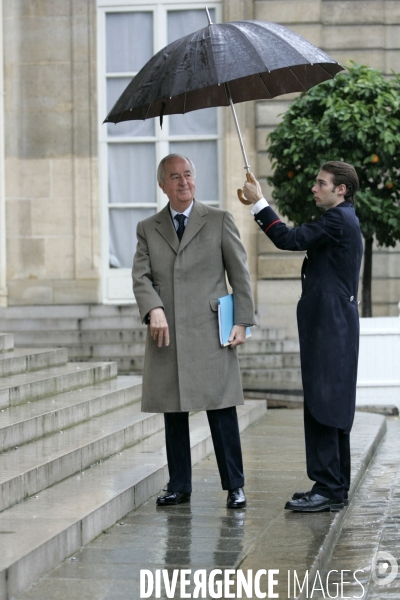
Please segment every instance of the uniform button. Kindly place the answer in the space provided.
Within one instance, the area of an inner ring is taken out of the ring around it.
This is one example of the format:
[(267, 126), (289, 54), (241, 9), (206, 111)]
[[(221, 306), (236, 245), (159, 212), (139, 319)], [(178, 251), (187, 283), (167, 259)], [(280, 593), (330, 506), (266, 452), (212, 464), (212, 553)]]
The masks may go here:
[(306, 277), (305, 273), (303, 276), (304, 280)]
[(350, 298), (350, 302), (352, 302), (354, 300), (354, 296), (351, 296)]

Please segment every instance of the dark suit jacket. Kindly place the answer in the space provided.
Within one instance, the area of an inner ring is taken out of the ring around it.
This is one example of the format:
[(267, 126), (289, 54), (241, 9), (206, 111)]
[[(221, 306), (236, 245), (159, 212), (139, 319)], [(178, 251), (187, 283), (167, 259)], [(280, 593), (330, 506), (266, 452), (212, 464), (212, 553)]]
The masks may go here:
[(323, 424), (350, 431), (354, 418), (359, 341), (359, 322), (357, 304), (358, 282), (363, 248), (359, 222), (351, 203), (344, 202), (326, 211), (318, 221), (307, 223), (295, 228), (287, 228), (270, 206), (256, 214), (255, 220), (278, 248), (289, 250), (307, 250), (301, 271), (302, 293), (297, 309), (304, 400), (315, 419)]

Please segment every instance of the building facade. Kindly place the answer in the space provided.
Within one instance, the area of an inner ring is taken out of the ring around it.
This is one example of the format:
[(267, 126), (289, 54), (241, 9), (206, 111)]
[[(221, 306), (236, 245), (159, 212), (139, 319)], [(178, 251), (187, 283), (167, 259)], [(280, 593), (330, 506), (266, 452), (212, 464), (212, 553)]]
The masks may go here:
[[(236, 189), (242, 186), (245, 172), (232, 116), (228, 108), (211, 109), (165, 118), (162, 130), (156, 120), (103, 125), (103, 120), (117, 97), (140, 68), (157, 51), (175, 39), (207, 25), (204, 3), (187, 0), (3, 0), (2, 13), (3, 50), (0, 103), (0, 300), (3, 305), (107, 303), (132, 303), (130, 270), (135, 244), (136, 223), (163, 207), (165, 198), (156, 184), (155, 169), (161, 157), (171, 151), (190, 155), (197, 167), (197, 197), (202, 201), (232, 210), (247, 249), (260, 324), (285, 324), (295, 333), (295, 307), (300, 289), (299, 275), (302, 255), (275, 250), (237, 199)], [(301, 34), (343, 64), (350, 59), (382, 69), (386, 74), (400, 70), (400, 0), (215, 0), (207, 3), (213, 22), (253, 19), (279, 22)], [(275, 127), (292, 98), (287, 96), (270, 101), (251, 102), (236, 106), (250, 164), (262, 182), (266, 196), (271, 196), (266, 180), (271, 168), (267, 155), (266, 135)], [(400, 249), (375, 249), (373, 289), (374, 315), (394, 315), (400, 298)]]

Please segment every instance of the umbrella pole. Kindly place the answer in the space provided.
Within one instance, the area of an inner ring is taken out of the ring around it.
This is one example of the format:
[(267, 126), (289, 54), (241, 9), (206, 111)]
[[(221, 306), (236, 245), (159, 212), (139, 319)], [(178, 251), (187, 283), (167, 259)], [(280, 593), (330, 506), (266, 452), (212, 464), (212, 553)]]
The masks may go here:
[[(248, 162), (246, 153), (238, 121), (236, 113), (233, 102), (231, 96), (228, 84), (224, 83), (227, 95), (231, 108), (237, 132), (240, 144), (245, 165), (246, 175), (248, 181), (250, 181), (250, 166)], [(250, 205), (252, 203), (246, 199), (242, 189), (238, 189), (237, 192), (238, 197), (241, 202), (246, 205)]]

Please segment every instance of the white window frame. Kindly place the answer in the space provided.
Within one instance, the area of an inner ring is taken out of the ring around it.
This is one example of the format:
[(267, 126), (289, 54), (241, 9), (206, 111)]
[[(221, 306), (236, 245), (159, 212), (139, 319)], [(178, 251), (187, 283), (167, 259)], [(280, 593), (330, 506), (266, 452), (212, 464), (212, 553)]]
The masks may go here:
[[(223, 206), (223, 179), (222, 175), (223, 151), (222, 108), (217, 108), (217, 133), (199, 136), (187, 135), (169, 135), (169, 118), (165, 115), (162, 129), (155, 123), (155, 135), (143, 137), (108, 136), (108, 126), (102, 123), (107, 113), (107, 77), (133, 77), (136, 73), (118, 73), (106, 74), (106, 14), (110, 12), (153, 12), (153, 55), (167, 45), (167, 17), (170, 10), (204, 10), (205, 16), (204, 27), (207, 23), (204, 2), (191, 2), (187, 0), (161, 0), (153, 2), (145, 2), (141, 0), (97, 0), (97, 69), (98, 91), (99, 190), (100, 212), (102, 302), (106, 304), (115, 304), (134, 303), (134, 298), (131, 285), (131, 269), (125, 268), (113, 269), (109, 267), (109, 207), (122, 209), (129, 208), (155, 208), (158, 212), (167, 202), (167, 198), (158, 186), (155, 204), (145, 203), (109, 203), (108, 192), (108, 144), (117, 143), (155, 143), (156, 166), (169, 151), (170, 142), (202, 140), (215, 140), (217, 144), (217, 152), (219, 168), (218, 175), (218, 190), (219, 202), (210, 202), (210, 204)], [(216, 22), (222, 22), (222, 0), (207, 3), (207, 8), (215, 10)]]

